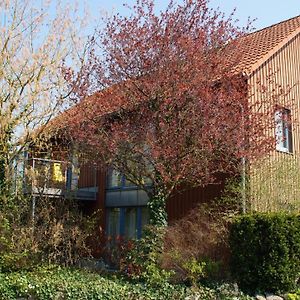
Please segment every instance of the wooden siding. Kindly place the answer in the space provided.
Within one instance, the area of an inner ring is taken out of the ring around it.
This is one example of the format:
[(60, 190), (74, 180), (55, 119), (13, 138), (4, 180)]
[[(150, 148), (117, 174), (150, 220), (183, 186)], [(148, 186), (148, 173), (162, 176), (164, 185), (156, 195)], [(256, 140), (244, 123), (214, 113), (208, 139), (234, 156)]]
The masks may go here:
[(190, 210), (194, 209), (195, 207), (201, 203), (207, 203), (217, 197), (221, 195), (221, 191), (223, 190), (224, 184), (213, 184), (206, 187), (196, 187), (182, 192), (178, 192), (167, 201), (167, 205), (168, 221), (169, 224), (183, 217), (188, 214)]
[[(280, 88), (287, 89), (291, 88), (290, 92), (283, 97), (280, 97), (271, 103), (274, 107), (274, 112), (277, 105), (290, 109), (292, 117), (293, 147), (293, 154), (273, 151), (269, 156), (255, 163), (252, 162), (250, 169), (250, 201), (249, 206), (251, 210), (260, 211), (293, 210), (299, 210), (300, 206), (300, 133), (299, 123), (300, 101), (300, 89), (299, 85), (300, 75), (300, 35), (298, 34), (289, 42), (277, 52), (260, 67), (249, 77), (250, 94), (255, 103), (268, 95), (265, 93), (258, 92), (259, 82), (266, 87), (270, 92), (275, 88), (275, 94), (279, 93)], [(271, 135), (275, 136), (275, 129), (269, 129)], [(267, 79), (271, 75), (273, 82)], [(265, 104), (262, 109), (267, 110)], [(272, 101), (270, 97), (269, 101)]]
[(99, 182), (98, 176), (99, 172), (97, 170), (97, 166), (96, 166), (93, 164), (82, 164), (80, 167), (80, 172), (78, 182), (78, 188), (84, 188), (93, 187), (97, 187), (98, 185), (98, 180)]

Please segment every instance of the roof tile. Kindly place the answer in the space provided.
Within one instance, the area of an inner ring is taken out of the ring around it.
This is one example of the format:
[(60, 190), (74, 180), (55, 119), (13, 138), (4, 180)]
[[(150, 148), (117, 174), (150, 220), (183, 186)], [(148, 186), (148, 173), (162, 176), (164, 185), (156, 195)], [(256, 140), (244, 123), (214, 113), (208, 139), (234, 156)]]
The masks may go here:
[[(300, 16), (296, 16), (296, 17), (289, 19), (257, 31), (249, 34), (241, 38), (237, 44), (238, 54), (239, 52), (240, 58), (239, 56), (238, 70), (248, 71), (254, 68), (252, 67), (266, 56), (273, 50), (281, 44), (286, 39), (295, 32), (300, 30)], [(230, 56), (232, 59), (235, 54), (233, 53)]]

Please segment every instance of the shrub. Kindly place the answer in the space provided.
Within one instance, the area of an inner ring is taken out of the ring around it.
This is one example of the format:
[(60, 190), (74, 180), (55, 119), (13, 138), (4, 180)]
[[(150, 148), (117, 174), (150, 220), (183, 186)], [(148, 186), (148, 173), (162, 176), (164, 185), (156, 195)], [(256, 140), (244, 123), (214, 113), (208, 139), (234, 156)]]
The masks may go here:
[(234, 299), (245, 300), (254, 300), (254, 299), (240, 292), (235, 285), (228, 284), (216, 285), (212, 287), (199, 286), (196, 288), (188, 288), (182, 285), (163, 284), (159, 286), (152, 286), (146, 283), (133, 282), (129, 281), (122, 277), (114, 275), (103, 277), (98, 274), (66, 267), (49, 266), (47, 267), (38, 267), (33, 271), (22, 271), (7, 273), (0, 273), (0, 300), (13, 300), (18, 299), (51, 300), (60, 299), (79, 300), (83, 299), (90, 300), (117, 300), (121, 299), (132, 300), (192, 300), (196, 299), (207, 300), (230, 300)]
[[(77, 202), (71, 199), (62, 199), (60, 201), (44, 198), (38, 200), (41, 201), (37, 204), (34, 237), (34, 238), (39, 250), (42, 254), (45, 262), (66, 265), (73, 265), (81, 258), (91, 256), (92, 247), (96, 248), (97, 243), (99, 243), (100, 232), (96, 230), (97, 218), (99, 212), (97, 211), (91, 216), (86, 216), (81, 212)], [(90, 244), (92, 240), (93, 245)]]
[(28, 222), (28, 218), (25, 217), (24, 212), (26, 204), (23, 198), (15, 198), (10, 196), (6, 195), (1, 195), (0, 200), (1, 205), (0, 214), (0, 271), (11, 271), (28, 268), (34, 264), (38, 252), (33, 242), (32, 235), (33, 234), (32, 225), (28, 226), (23, 226), (23, 224)]
[(235, 276), (241, 287), (246, 291), (253, 291), (284, 292), (293, 289), (300, 275), (300, 217), (292, 214), (277, 213), (269, 214), (258, 213), (238, 217), (231, 226), (230, 241), (230, 245), (232, 254), (231, 265), (232, 274)]
[(63, 199), (55, 199), (39, 198), (36, 203), (35, 216), (33, 221), (31, 207), (31, 199), (24, 197), (12, 197), (4, 201), (0, 198), (1, 205), (0, 214), (0, 271), (15, 271), (19, 269), (30, 269), (34, 265), (41, 262), (50, 263), (57, 263), (65, 265), (70, 265), (76, 263), (79, 258), (83, 256), (89, 256), (91, 251), (88, 242), (90, 238), (99, 235), (95, 230), (95, 218), (91, 217), (85, 217), (80, 211), (75, 201)]
[(143, 238), (139, 240), (133, 241), (127, 244), (127, 251), (123, 252), (123, 256), (121, 259), (120, 267), (121, 271), (129, 277), (135, 280), (142, 281), (153, 286), (157, 286), (168, 285), (169, 280), (172, 274), (171, 271), (164, 270), (161, 266), (161, 257), (163, 250), (163, 239), (165, 228), (157, 228), (152, 226), (148, 226), (145, 230)]
[(184, 299), (185, 288), (181, 286), (164, 285), (158, 288), (154, 288), (148, 285), (137, 283), (131, 283), (125, 280), (121, 277), (114, 276), (109, 278), (102, 277), (97, 274), (75, 269), (57, 267), (53, 266), (52, 268), (38, 268), (33, 272), (26, 271), (0, 274), (0, 299), (7, 300), (21, 298), (41, 300), (62, 299), (79, 300), (83, 299), (96, 300), (115, 300), (124, 299), (153, 300)]
[(292, 293), (288, 293), (286, 298), (288, 299), (286, 300), (300, 300), (300, 290), (296, 291), (298, 292)]
[(226, 277), (227, 273), (229, 258), (229, 250), (227, 238), (228, 234), (228, 228), (227, 211), (226, 207), (211, 203), (209, 204), (202, 204), (192, 211), (187, 216), (168, 227), (165, 238), (164, 249), (161, 259), (162, 267), (175, 272), (173, 279), (176, 282), (188, 281), (193, 284), (199, 280), (207, 278), (212, 279), (218, 279)]

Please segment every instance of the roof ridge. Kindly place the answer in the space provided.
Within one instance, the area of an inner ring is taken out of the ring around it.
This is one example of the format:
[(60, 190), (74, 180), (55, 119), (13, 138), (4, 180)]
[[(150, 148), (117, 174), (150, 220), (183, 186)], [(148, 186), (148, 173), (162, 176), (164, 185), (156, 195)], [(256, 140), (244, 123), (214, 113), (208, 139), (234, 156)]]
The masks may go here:
[(277, 52), (285, 45), (293, 39), (300, 34), (300, 27), (299, 27), (294, 30), (285, 38), (279, 43), (275, 46), (265, 55), (254, 64), (253, 64), (251, 68), (251, 72), (252, 72), (260, 67), (263, 63), (264, 62)]
[(291, 40), (300, 34), (300, 15), (288, 19), (242, 36), (235, 50), (232, 50), (232, 54), (229, 53), (229, 62), (235, 64), (235, 57), (237, 59), (235, 70), (245, 72), (249, 75), (264, 62)]
[(271, 28), (279, 25), (283, 23), (288, 22), (294, 19), (300, 18), (300, 15), (296, 15), (298, 16), (295, 16), (285, 20), (279, 22), (268, 26), (254, 31), (249, 33), (250, 34), (246, 34), (245, 36), (249, 36), (253, 34), (256, 34), (260, 32)]

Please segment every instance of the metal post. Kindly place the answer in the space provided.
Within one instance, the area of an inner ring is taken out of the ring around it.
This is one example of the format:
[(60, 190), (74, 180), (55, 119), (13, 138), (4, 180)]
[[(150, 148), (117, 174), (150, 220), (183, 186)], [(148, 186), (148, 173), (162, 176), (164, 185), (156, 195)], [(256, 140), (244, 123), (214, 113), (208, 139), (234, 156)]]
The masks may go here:
[(246, 161), (245, 157), (242, 157), (242, 211), (244, 215), (246, 212)]
[[(246, 160), (245, 156), (243, 156), (241, 161), (242, 163), (242, 170), (241, 174), (242, 180), (242, 193), (241, 191), (242, 197), (242, 213), (245, 214), (247, 209), (246, 208), (246, 200), (247, 202), (246, 195)], [(241, 113), (242, 122), (243, 140), (243, 146), (242, 144), (243, 150), (245, 150), (246, 135), (245, 128), (244, 109), (243, 105), (241, 104), (240, 103)]]
[[(35, 215), (36, 201), (36, 197), (34, 194), (32, 197), (32, 230), (34, 231)], [(32, 166), (33, 172), (35, 168), (35, 159), (33, 159)], [(34, 192), (33, 190), (34, 180), (32, 180), (32, 191)]]
[(34, 230), (35, 217), (36, 203), (36, 196), (33, 196), (32, 199), (32, 226)]

